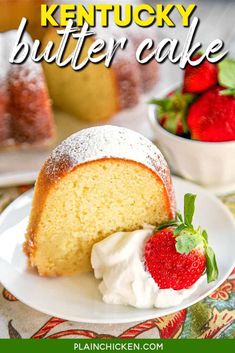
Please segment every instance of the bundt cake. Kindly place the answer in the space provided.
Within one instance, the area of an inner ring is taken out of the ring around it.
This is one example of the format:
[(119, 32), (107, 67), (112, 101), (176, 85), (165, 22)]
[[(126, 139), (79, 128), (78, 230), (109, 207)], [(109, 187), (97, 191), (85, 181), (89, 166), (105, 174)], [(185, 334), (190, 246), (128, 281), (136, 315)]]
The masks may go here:
[[(132, 107), (137, 104), (142, 93), (152, 88), (157, 80), (157, 61), (152, 61), (146, 65), (142, 65), (137, 62), (135, 58), (135, 52), (138, 45), (145, 37), (143, 31), (137, 30), (130, 30), (114, 27), (100, 29), (94, 28), (97, 36), (87, 37), (80, 57), (79, 62), (83, 61), (87, 55), (88, 50), (92, 43), (97, 39), (105, 39), (107, 44), (110, 37), (117, 39), (121, 37), (125, 37), (129, 40), (124, 50), (118, 50), (115, 55), (111, 67), (106, 68), (103, 62), (96, 64), (91, 63), (79, 71), (74, 71), (70, 64), (62, 68), (53, 63), (49, 63), (43, 62), (43, 65), (48, 85), (50, 95), (55, 106), (84, 120), (94, 122), (107, 120), (120, 110)], [(58, 35), (55, 28), (48, 28), (43, 40), (43, 47), (44, 49), (50, 40), (55, 44), (52, 54), (56, 52), (61, 40), (61, 35)], [(77, 41), (71, 37), (63, 57), (66, 58), (74, 51)]]
[(49, 2), (48, 0), (0, 0), (0, 30), (1, 32), (10, 30), (14, 29), (18, 29), (20, 23), (23, 16), (28, 19), (27, 30), (33, 38), (38, 39), (42, 38), (44, 33), (44, 29), (41, 25), (41, 15), (40, 17), (41, 9), (40, 10), (41, 4), (45, 4)]
[(24, 251), (28, 257), (30, 266), (36, 267), (40, 275), (48, 276), (65, 275), (84, 272), (91, 270), (90, 259), (91, 250), (94, 243), (117, 231), (129, 231), (139, 229), (146, 223), (155, 224), (174, 218), (175, 210), (174, 196), (170, 172), (163, 156), (156, 146), (143, 136), (129, 129), (106, 125), (82, 130), (74, 134), (61, 143), (52, 153), (43, 166), (36, 182), (32, 208), (24, 246)]
[[(22, 64), (18, 65), (9, 63), (9, 59), (12, 47), (15, 41), (17, 31), (13, 30), (5, 33), (0, 33), (0, 147), (19, 146), (26, 146), (27, 144), (40, 146), (49, 144), (54, 139), (54, 123), (43, 72), (40, 64), (34, 62), (29, 59)], [(26, 33), (24, 40), (31, 42), (30, 38)]]

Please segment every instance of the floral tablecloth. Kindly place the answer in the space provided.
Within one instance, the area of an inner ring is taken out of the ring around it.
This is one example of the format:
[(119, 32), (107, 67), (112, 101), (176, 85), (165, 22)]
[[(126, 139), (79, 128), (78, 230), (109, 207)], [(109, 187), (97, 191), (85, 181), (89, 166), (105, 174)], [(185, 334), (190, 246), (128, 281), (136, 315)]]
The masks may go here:
[[(212, 294), (208, 297), (200, 302), (188, 308), (171, 315), (146, 321), (127, 324), (108, 324), (104, 325), (98, 324), (88, 324), (66, 321), (59, 318), (49, 316), (34, 310), (20, 302), (10, 293), (0, 285), (0, 338), (63, 338), (67, 337), (80, 338), (99, 338), (111, 337), (132, 338), (136, 337), (149, 338), (235, 338), (235, 269), (227, 280)], [(21, 193), (27, 190), (30, 186), (20, 186), (0, 189), (0, 212), (13, 200)], [(221, 197), (222, 202), (224, 202), (235, 216), (235, 194)]]

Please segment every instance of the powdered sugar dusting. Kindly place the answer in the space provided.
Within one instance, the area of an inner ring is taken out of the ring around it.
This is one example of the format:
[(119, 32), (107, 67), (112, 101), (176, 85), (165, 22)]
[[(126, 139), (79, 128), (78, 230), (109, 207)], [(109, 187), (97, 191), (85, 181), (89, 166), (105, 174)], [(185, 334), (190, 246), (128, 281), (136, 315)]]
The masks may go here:
[(77, 166), (84, 163), (105, 158), (117, 158), (134, 161), (142, 164), (148, 167), (162, 179), (170, 199), (170, 205), (173, 215), (175, 212), (175, 201), (170, 172), (167, 164), (160, 150), (149, 140), (140, 134), (129, 129), (110, 125), (104, 125), (90, 128), (82, 130), (72, 135), (62, 142), (51, 154), (44, 167), (44, 171), (49, 181), (54, 182), (59, 180), (63, 174), (73, 170)]
[[(42, 68), (40, 63), (36, 63), (29, 57), (21, 64), (10, 64), (9, 59), (11, 54), (16, 40), (17, 34), (17, 30), (11, 30), (11, 31), (0, 33), (0, 56), (1, 60), (0, 71), (0, 84), (6, 84), (10, 76), (14, 76), (18, 80), (22, 80), (33, 83), (32, 86), (32, 90), (39, 88), (41, 88), (44, 83), (42, 78), (43, 76)], [(32, 42), (31, 37), (25, 32), (22, 41), (23, 41), (31, 46)], [(23, 56), (23, 51), (19, 53), (18, 57)]]
[(128, 160), (132, 160), (145, 165), (155, 172), (157, 171), (161, 178), (165, 181), (169, 174), (167, 163), (158, 148), (149, 140), (140, 134), (126, 128), (108, 125), (105, 125), (82, 130), (72, 135), (61, 143), (52, 153), (46, 163), (46, 173), (48, 178), (54, 180), (61, 177), (61, 168), (64, 168), (64, 162), (68, 171), (70, 171), (79, 164), (104, 158), (120, 158)]

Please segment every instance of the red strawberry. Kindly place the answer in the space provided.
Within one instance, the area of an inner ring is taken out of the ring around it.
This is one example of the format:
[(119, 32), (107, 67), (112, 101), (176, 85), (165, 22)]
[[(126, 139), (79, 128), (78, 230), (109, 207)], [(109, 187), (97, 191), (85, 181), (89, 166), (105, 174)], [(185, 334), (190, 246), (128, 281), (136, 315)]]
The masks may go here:
[(206, 92), (201, 96), (193, 103), (191, 105), (188, 112), (187, 121), (188, 126), (191, 133), (192, 138), (197, 140), (214, 142), (227, 141), (235, 140), (235, 97), (228, 95), (221, 94), (222, 87), (217, 86), (212, 88)]
[(147, 269), (160, 288), (171, 288), (178, 290), (187, 288), (193, 285), (201, 276), (205, 270), (206, 262), (205, 255), (197, 250), (193, 250), (188, 254), (180, 254), (176, 249), (176, 241), (172, 229), (168, 228), (155, 233), (148, 241), (145, 246), (145, 260)]
[[(197, 66), (192, 66), (188, 64), (185, 69), (184, 76), (183, 92), (188, 93), (200, 93), (217, 84), (218, 78), (218, 68), (216, 64), (213, 64), (206, 60)], [(198, 54), (197, 53), (194, 57), (194, 60), (197, 60), (202, 55)]]
[(194, 229), (192, 222), (195, 206), (194, 206), (196, 195), (190, 194), (186, 194), (184, 198), (184, 220), (180, 213), (177, 213), (177, 219), (164, 223), (158, 227), (156, 232), (147, 240), (144, 251), (145, 263), (146, 269), (151, 275), (161, 289), (171, 288), (175, 290), (186, 289), (193, 285), (202, 275), (206, 268), (207, 278), (208, 282), (214, 281), (218, 276), (218, 269), (214, 252), (208, 244), (208, 237), (206, 231), (200, 228)]

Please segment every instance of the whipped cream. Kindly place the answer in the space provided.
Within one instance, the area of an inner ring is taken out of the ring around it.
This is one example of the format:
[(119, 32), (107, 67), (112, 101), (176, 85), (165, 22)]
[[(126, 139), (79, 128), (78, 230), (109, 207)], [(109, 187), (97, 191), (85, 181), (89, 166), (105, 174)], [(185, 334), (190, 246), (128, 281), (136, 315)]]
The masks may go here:
[(196, 289), (198, 285), (199, 280), (190, 288), (181, 290), (167, 289), (160, 289), (150, 274), (145, 268), (143, 254), (144, 246), (146, 241), (153, 231), (153, 226), (145, 226), (144, 229), (138, 230), (131, 232), (117, 232), (94, 245), (92, 250), (91, 259), (91, 263), (94, 270), (95, 277), (102, 280), (99, 286), (99, 289), (103, 297), (103, 301), (109, 304), (115, 304), (130, 305), (139, 308), (149, 308), (153, 307), (164, 308), (178, 305), (186, 298), (190, 296)]

